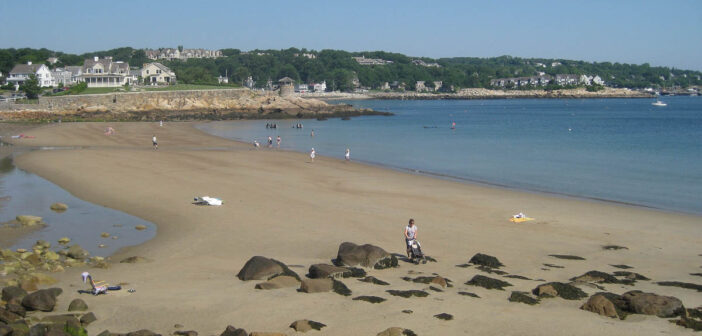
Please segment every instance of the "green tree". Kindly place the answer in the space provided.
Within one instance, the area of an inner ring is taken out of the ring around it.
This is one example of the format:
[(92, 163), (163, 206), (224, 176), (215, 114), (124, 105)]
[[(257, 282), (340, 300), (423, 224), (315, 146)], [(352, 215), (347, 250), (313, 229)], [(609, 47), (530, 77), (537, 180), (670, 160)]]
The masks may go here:
[(35, 75), (34, 76), (33, 74), (29, 76), (29, 79), (25, 80), (23, 84), (20, 86), (20, 90), (21, 90), (26, 93), (27, 98), (32, 99), (36, 99), (41, 91), (41, 86), (40, 88), (39, 83)]
[(129, 61), (129, 65), (135, 67), (141, 67), (150, 60), (146, 57), (145, 51), (142, 49), (137, 49), (139, 50), (135, 50)]

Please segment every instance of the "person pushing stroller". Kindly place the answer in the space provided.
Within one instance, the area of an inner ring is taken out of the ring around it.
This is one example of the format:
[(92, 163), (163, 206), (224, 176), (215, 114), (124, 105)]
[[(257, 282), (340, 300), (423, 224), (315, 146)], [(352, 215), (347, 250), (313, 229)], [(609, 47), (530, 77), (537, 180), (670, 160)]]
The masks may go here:
[(405, 228), (404, 234), (406, 243), (407, 253), (408, 258), (412, 261), (415, 259), (424, 258), (421, 248), (417, 239), (417, 232), (418, 228), (415, 224), (414, 219), (409, 219), (408, 225)]

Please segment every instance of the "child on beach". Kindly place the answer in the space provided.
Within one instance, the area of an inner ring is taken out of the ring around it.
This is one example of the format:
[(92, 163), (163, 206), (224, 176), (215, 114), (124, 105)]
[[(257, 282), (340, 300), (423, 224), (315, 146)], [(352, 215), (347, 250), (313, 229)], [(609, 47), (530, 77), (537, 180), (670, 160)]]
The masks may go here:
[(277, 146), (277, 148), (280, 148), (281, 141), (281, 137), (279, 136), (278, 135), (276, 140)]
[(316, 156), (316, 152), (314, 148), (312, 148), (310, 154), (311, 162), (314, 162), (315, 156)]
[(154, 150), (157, 150), (158, 149), (157, 138), (154, 134), (152, 138), (152, 143)]
[(350, 161), (350, 150), (351, 149), (347, 148), (344, 157), (345, 155), (345, 160), (348, 161)]

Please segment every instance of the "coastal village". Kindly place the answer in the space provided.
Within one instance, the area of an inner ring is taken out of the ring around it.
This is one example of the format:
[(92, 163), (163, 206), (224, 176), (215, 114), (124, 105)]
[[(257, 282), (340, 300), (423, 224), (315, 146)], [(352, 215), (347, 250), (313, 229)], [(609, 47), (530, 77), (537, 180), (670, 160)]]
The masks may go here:
[[(178, 48), (143, 49), (147, 61), (139, 67), (131, 66), (123, 60), (116, 59), (112, 56), (96, 56), (84, 59), (81, 66), (63, 66), (60, 57), (51, 57), (40, 63), (27, 62), (15, 65), (7, 74), (0, 74), (0, 85), (7, 90), (4, 95), (0, 95), (0, 101), (14, 101), (26, 98), (19, 88), (31, 77), (35, 77), (40, 88), (53, 88), (53, 94), (67, 89), (82, 82), (89, 88), (125, 88), (133, 90), (144, 87), (173, 86), (178, 89), (178, 73), (163, 63), (203, 59), (217, 59), (225, 56), (221, 50)], [(550, 75), (545, 72), (546, 68), (555, 68), (561, 66), (561, 62), (546, 64), (533, 61), (532, 66), (541, 69), (533, 76), (510, 77), (490, 79), (488, 89), (494, 90), (496, 96), (500, 96), (502, 90), (525, 90), (584, 87), (591, 91), (597, 91), (610, 86), (606, 79), (597, 74), (560, 74)], [(256, 78), (250, 75), (237, 83), (232, 79), (232, 74), (224, 72), (211, 79), (218, 85), (245, 87), (254, 90), (281, 92), (281, 95), (295, 94), (303, 97), (308, 94), (318, 95), (343, 93), (325, 80), (317, 82), (305, 82), (288, 77), (276, 78)], [(398, 80), (382, 82), (375, 87), (364, 85), (355, 71), (350, 79), (350, 85), (345, 92), (358, 94), (409, 93), (441, 93), (474, 92), (466, 88), (459, 88), (441, 81), (418, 80), (411, 82)], [(670, 88), (666, 89), (648, 88), (637, 90), (648, 95), (652, 93), (694, 95), (699, 94), (699, 87), (692, 86), (687, 88)], [(362, 56), (352, 56), (353, 62), (363, 67), (382, 67), (392, 65), (393, 61)], [(411, 66), (433, 69), (439, 69), (443, 66), (436, 62), (416, 58), (411, 60)], [(317, 58), (317, 53), (313, 52), (294, 53), (294, 56), (313, 60)], [(268, 53), (256, 51), (255, 55), (265, 57)]]

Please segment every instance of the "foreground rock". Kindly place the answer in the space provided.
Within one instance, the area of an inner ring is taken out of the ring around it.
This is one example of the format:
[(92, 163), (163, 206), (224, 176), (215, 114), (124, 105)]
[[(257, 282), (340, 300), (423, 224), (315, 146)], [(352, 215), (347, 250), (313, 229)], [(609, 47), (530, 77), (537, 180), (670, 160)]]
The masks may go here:
[(469, 261), (471, 264), (483, 266), (491, 268), (499, 268), (504, 266), (496, 257), (480, 253), (476, 253)]
[(248, 334), (245, 330), (241, 328), (237, 328), (233, 326), (230, 325), (226, 327), (226, 329), (219, 335), (222, 336), (248, 336)]
[(237, 276), (239, 279), (244, 281), (251, 280), (269, 280), (275, 276), (284, 275), (293, 277), (296, 279), (300, 280), (300, 277), (293, 271), (289, 269), (286, 265), (279, 261), (261, 256), (254, 256), (246, 262), (246, 263), (239, 272)]
[(359, 245), (349, 242), (344, 242), (339, 247), (337, 257), (334, 263), (338, 266), (360, 266), (369, 268), (382, 269), (393, 267), (397, 267), (398, 261), (396, 257), (390, 254), (381, 248), (370, 244)]
[(552, 282), (537, 286), (532, 292), (535, 295), (539, 297), (560, 297), (567, 300), (578, 300), (584, 298), (588, 296), (585, 292), (578, 288), (572, 285), (558, 282)]
[(385, 286), (390, 285), (388, 282), (378, 279), (373, 276), (369, 276), (362, 279), (358, 279), (359, 281), (364, 282)]
[(312, 330), (320, 330), (326, 326), (325, 324), (318, 322), (305, 319), (301, 320), (298, 320), (293, 322), (289, 327), (293, 329), (298, 332), (304, 332), (302, 333)]
[(56, 304), (56, 297), (63, 291), (58, 288), (53, 288), (51, 289), (47, 289), (39, 290), (30, 294), (26, 295), (22, 300), (22, 305), (28, 310), (33, 311), (37, 310), (41, 311), (48, 312), (53, 310)]
[(413, 296), (418, 297), (426, 297), (430, 294), (426, 292), (421, 290), (386, 290), (388, 291), (385, 291), (394, 296), (399, 296), (405, 298), (409, 298)]
[(38, 216), (28, 215), (19, 215), (15, 217), (17, 218), (16, 219), (21, 225), (26, 226), (33, 226), (43, 224), (43, 218)]
[(68, 309), (69, 312), (74, 311), (84, 311), (88, 310), (88, 306), (83, 299), (75, 299), (70, 302)]
[(538, 304), (540, 300), (536, 298), (531, 297), (528, 293), (524, 292), (517, 291), (513, 291), (508, 299), (511, 302), (517, 302), (524, 303), (530, 305), (534, 305)]
[(15, 286), (10, 286), (2, 288), (2, 301), (10, 303), (20, 303), (22, 299), (27, 295), (27, 292), (23, 289), (19, 287)]
[(620, 295), (606, 292), (600, 292), (602, 293), (597, 293), (591, 296), (586, 303), (582, 305), (580, 309), (596, 313), (600, 315), (612, 318), (618, 318), (622, 320), (629, 314), (627, 311), (627, 304)]
[(686, 311), (681, 301), (675, 297), (667, 296), (662, 296), (652, 293), (647, 293), (639, 291), (631, 291), (622, 295), (623, 300), (627, 302), (627, 307), (630, 312), (639, 314), (652, 315), (665, 318), (685, 315)]
[(398, 327), (391, 327), (377, 334), (377, 336), (416, 336), (416, 333), (409, 329), (405, 329)]

